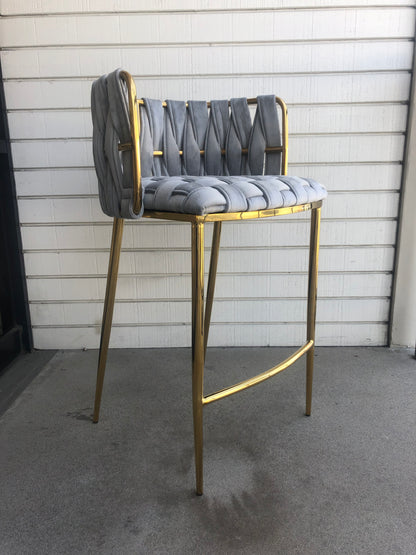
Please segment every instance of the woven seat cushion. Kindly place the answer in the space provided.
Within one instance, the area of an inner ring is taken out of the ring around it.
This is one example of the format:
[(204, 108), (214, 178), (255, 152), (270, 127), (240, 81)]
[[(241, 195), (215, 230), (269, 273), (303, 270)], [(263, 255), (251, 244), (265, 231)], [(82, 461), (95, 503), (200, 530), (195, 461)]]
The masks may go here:
[(289, 176), (182, 176), (155, 176), (142, 178), (142, 185), (144, 189), (144, 206), (146, 210), (177, 212), (200, 215), (225, 212), (240, 212), (294, 206), (321, 200), (328, 196), (325, 187), (312, 179)]

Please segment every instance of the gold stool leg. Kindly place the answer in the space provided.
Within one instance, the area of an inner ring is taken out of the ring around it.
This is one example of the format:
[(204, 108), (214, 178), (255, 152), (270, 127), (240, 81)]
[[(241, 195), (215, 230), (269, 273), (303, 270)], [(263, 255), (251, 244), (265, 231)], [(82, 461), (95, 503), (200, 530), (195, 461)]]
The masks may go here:
[(196, 493), (201, 496), (203, 492), (203, 382), (204, 360), (204, 223), (192, 223), (192, 385), (193, 407), (194, 435), (196, 480)]
[(212, 307), (214, 296), (219, 251), (222, 221), (214, 222), (214, 225), (210, 261), (210, 265), (207, 290), (206, 304), (205, 309), (204, 332), (204, 357), (206, 356), (206, 352), (211, 319)]
[[(319, 247), (320, 223), (320, 208), (312, 209), (310, 235), (309, 267), (308, 290), (307, 321), (307, 341), (311, 340), (315, 342), (316, 299), (317, 295), (317, 283), (318, 269)], [(306, 410), (305, 412), (308, 417), (311, 413), (313, 373), (314, 355), (314, 344), (307, 353), (306, 389)]]
[(102, 323), (100, 345), (96, 387), (94, 411), (93, 416), (93, 422), (97, 423), (99, 418), (99, 414), (104, 377), (111, 329), (118, 272), (120, 254), (123, 231), (124, 220), (121, 218), (114, 218), (113, 225), (112, 239), (110, 253), (107, 280)]

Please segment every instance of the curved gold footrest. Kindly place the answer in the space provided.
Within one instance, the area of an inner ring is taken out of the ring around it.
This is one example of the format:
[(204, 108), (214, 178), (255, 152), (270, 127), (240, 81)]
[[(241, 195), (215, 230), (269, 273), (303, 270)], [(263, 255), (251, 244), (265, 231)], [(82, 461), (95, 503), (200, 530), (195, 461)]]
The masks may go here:
[(314, 344), (314, 340), (309, 340), (309, 341), (281, 363), (270, 369), (253, 377), (226, 388), (220, 390), (203, 398), (202, 401), (204, 405), (208, 404), (248, 388), (266, 380), (289, 367), (308, 351)]

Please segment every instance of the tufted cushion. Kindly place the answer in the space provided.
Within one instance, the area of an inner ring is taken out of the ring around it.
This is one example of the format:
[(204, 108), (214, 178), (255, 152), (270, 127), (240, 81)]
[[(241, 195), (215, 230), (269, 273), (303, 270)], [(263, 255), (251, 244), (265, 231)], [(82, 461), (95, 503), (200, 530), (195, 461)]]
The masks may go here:
[(220, 212), (239, 212), (293, 206), (316, 201), (324, 199), (327, 195), (325, 187), (312, 179), (288, 176), (185, 176), (155, 176), (142, 178), (142, 185), (144, 189), (144, 206), (146, 210), (167, 211), (201, 215)]

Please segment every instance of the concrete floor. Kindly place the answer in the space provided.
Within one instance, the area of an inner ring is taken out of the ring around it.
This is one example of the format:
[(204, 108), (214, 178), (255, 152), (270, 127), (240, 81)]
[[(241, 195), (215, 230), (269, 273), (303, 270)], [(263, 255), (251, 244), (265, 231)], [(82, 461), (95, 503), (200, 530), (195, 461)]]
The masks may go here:
[[(409, 351), (394, 351), (383, 348), (321, 348), (317, 350), (313, 410), (311, 418), (304, 417), (304, 361), (271, 380), (238, 395), (205, 408), (205, 496), (194, 496), (193, 446), (191, 408), (190, 357), (189, 349), (143, 350), (112, 350), (109, 356), (100, 423), (91, 424), (97, 351), (58, 351), (0, 419), (0, 551), (1, 555), (43, 554), (336, 554), (416, 554), (416, 361)], [(276, 363), (291, 351), (284, 348), (209, 349), (206, 374), (206, 391), (222, 387)]]

